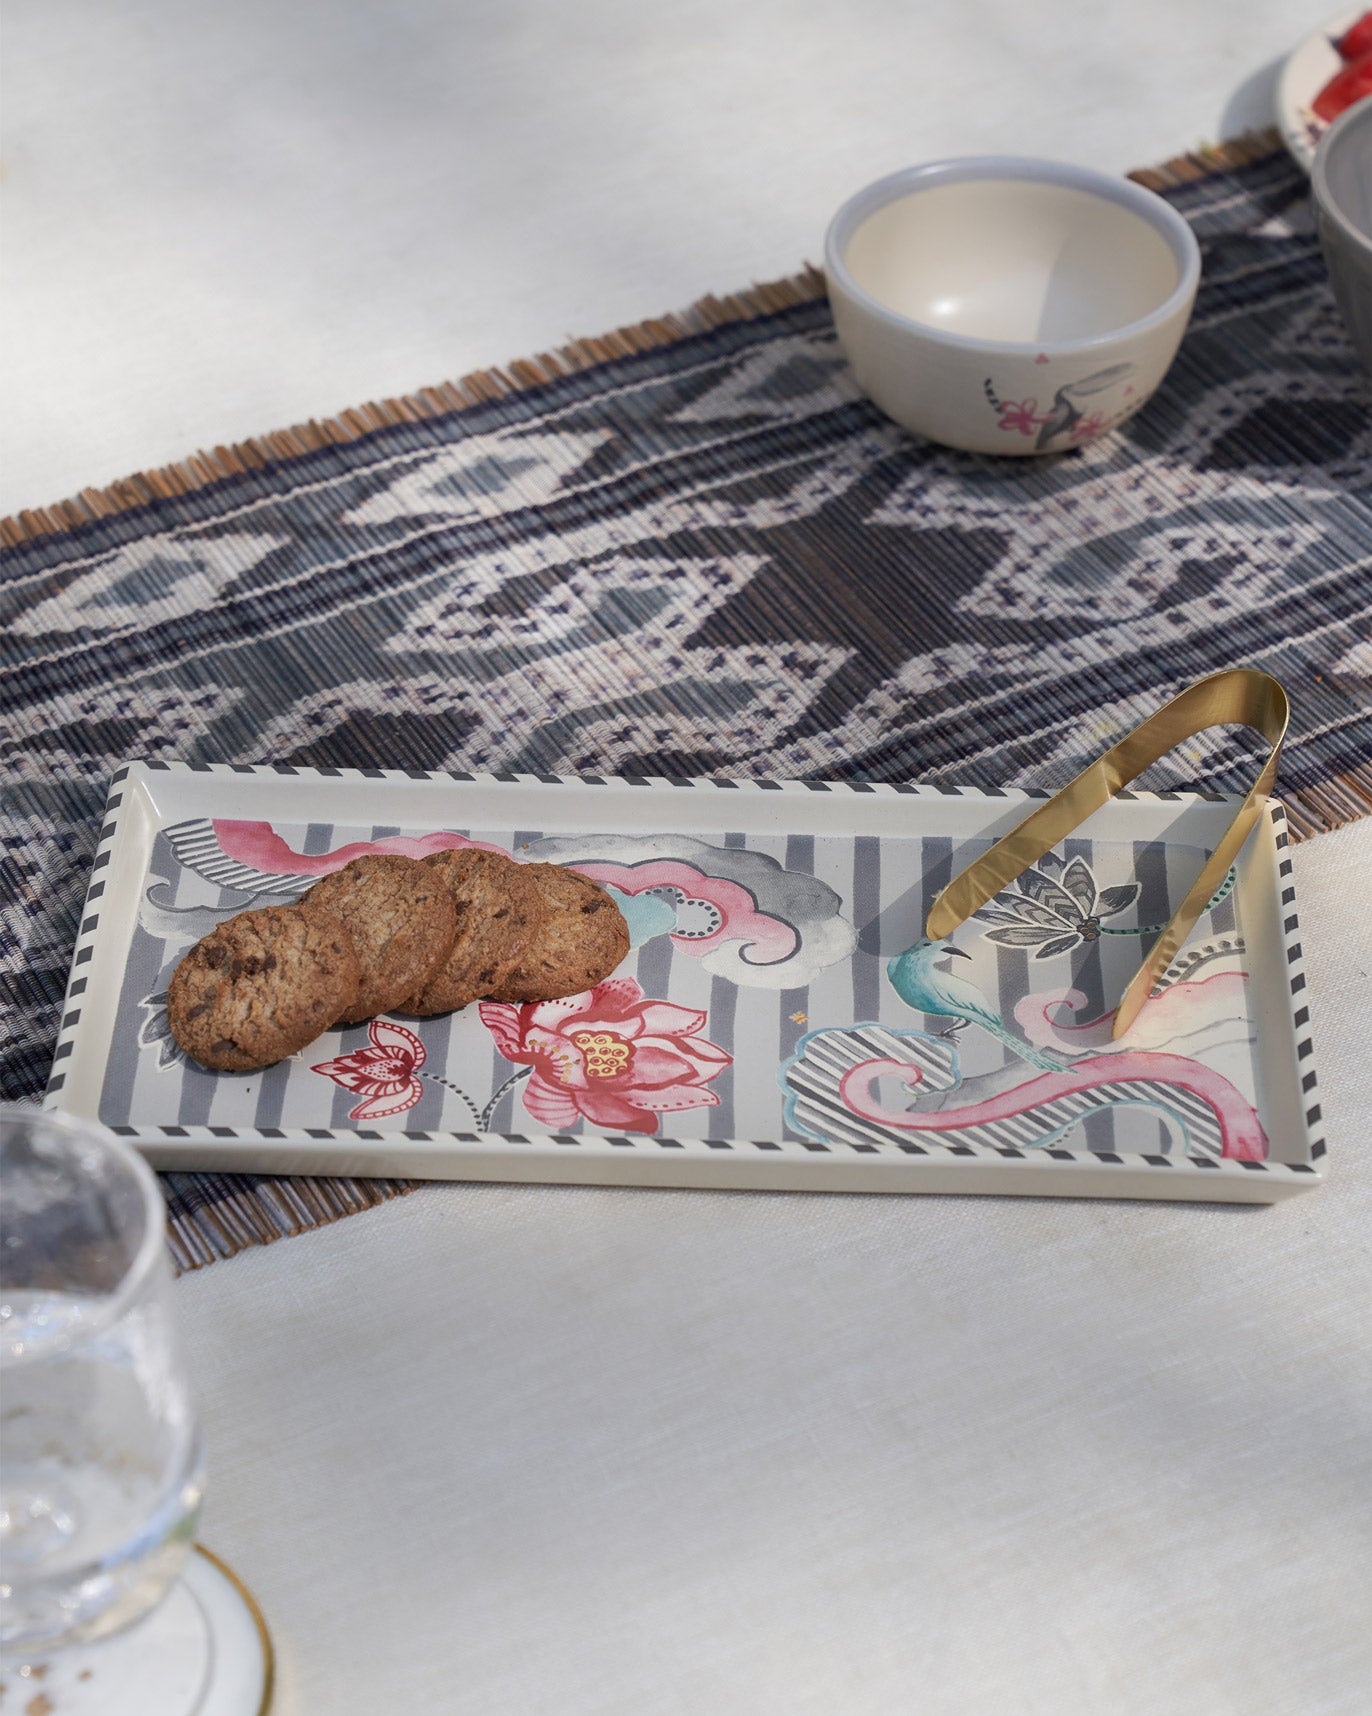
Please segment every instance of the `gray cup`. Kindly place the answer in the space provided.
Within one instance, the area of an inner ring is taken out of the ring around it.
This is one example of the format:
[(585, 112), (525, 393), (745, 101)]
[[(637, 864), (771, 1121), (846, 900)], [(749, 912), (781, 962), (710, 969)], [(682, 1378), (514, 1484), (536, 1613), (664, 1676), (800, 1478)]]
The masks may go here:
[(1348, 110), (1326, 131), (1317, 151), (1312, 176), (1317, 225), (1335, 296), (1365, 369), (1372, 373), (1372, 97), (1367, 97)]

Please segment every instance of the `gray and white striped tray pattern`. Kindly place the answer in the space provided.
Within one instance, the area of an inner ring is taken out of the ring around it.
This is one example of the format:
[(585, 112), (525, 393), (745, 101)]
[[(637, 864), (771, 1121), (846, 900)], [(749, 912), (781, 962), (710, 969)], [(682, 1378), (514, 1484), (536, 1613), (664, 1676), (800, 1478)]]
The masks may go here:
[[(1014, 1129), (945, 1143), (839, 1119), (793, 1074), (796, 1126), (785, 1125), (778, 1073), (806, 1034), (828, 1026), (871, 1026), (872, 1046), (925, 1024), (891, 993), (881, 977), (890, 941), (793, 989), (743, 992), (658, 937), (639, 948), (630, 966), (647, 994), (706, 1011), (704, 1034), (734, 1055), (734, 1066), (713, 1084), (720, 1106), (666, 1118), (654, 1134), (548, 1133), (537, 1126), (511, 1091), (496, 1109), (491, 1126), (502, 1146), (646, 1153), (785, 1155), (935, 1156), (1137, 1167), (1225, 1176), (1313, 1176), (1324, 1153), (1283, 811), (1270, 807), (1283, 889), (1285, 953), (1305, 1105), (1305, 1147), (1295, 1160), (1221, 1161), (1203, 1143), (1189, 1154), (1175, 1148), (1164, 1127), (1139, 1109), (1082, 1107), (1073, 1128), (1046, 1148), (1027, 1148)], [(130, 953), (101, 1104), (104, 1119), (141, 1141), (186, 1139), (197, 1146), (187, 1158), (208, 1166), (214, 1141), (298, 1139), (347, 1145), (353, 1173), (357, 1146), (376, 1146), (379, 1161), (396, 1132), (346, 1119), (357, 1098), (307, 1070), (340, 1049), (326, 1038), (303, 1057), (264, 1074), (254, 1090), (235, 1092), (198, 1068), (157, 1068), (154, 1056), (129, 1051), (140, 1022), (134, 1003), (154, 991), (168, 952), (139, 929)], [(730, 794), (831, 795), (839, 828), (845, 795), (1029, 799), (1037, 794), (859, 783), (696, 780), (673, 782), (645, 777), (581, 777), (577, 785), (638, 786), (646, 793), (700, 792), (700, 839), (767, 852), (788, 869), (817, 872), (837, 890), (861, 931), (903, 900), (911, 931), (951, 870), (951, 841), (904, 841), (898, 862), (871, 837), (736, 834), (728, 829)], [(100, 936), (106, 869), (118, 832), (127, 768), (114, 778), (75, 957), (48, 1101), (61, 1105), (67, 1062), (81, 1030), (85, 972)], [(447, 1077), (455, 1069), (477, 1099), (507, 1080), (512, 1070), (478, 1022), (462, 1015), (422, 1025), (428, 1070)], [(491, 1145), (492, 1136), (463, 1127), (437, 1083), (402, 1121), (406, 1141)], [(160, 765), (164, 771), (233, 775), (305, 775), (317, 780), (475, 782), (481, 777), (420, 772)], [(298, 850), (324, 851), (346, 840), (396, 832), (395, 826), (276, 825)], [(1157, 848), (1154, 910), (1176, 896), (1196, 867), (1194, 852)], [(1002, 1007), (1027, 987), (1027, 957), (1001, 948)], [(1097, 968), (1094, 981), (1101, 988), (1123, 979), (1139, 943), (1123, 937), (1104, 951), (1119, 969)], [(1008, 1059), (995, 1043), (969, 1044), (966, 1031), (959, 1041), (966, 1074)], [(519, 847), (538, 841), (538, 828), (455, 830)], [(207, 898), (202, 878), (173, 872), (174, 904)], [(1103, 867), (1120, 856), (1079, 840), (1064, 847)], [(1192, 942), (1234, 933), (1222, 905)], [(562, 777), (497, 777), (513, 788), (570, 784)], [(1123, 794), (1121, 798), (1177, 800), (1182, 794)], [(221, 879), (230, 885), (244, 879), (226, 868)], [(895, 1038), (909, 1056), (912, 1037)]]

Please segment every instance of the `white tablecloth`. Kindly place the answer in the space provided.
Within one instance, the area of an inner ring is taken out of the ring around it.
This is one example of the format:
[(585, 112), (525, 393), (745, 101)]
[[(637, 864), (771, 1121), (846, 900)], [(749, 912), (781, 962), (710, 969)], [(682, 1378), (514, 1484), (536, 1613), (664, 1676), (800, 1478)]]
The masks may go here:
[[(260, 1593), (278, 1637), (282, 1716), (411, 1711), (619, 1716), (891, 1716), (1362, 1716), (1372, 1703), (1369, 1290), (1372, 1286), (1372, 1056), (1368, 1056), (1372, 824), (1296, 851), (1332, 1175), (1329, 1187), (1274, 1209), (439, 1187), (327, 1229), (217, 1264), (178, 1286), (214, 1463), (204, 1534)], [(7, 10), (0, 512), (49, 501), (154, 464), (661, 312), (817, 258), (828, 215), (859, 184), (910, 161), (980, 151), (1038, 152), (1124, 171), (1268, 119), (1273, 60), (1320, 19), (1304, 0), (981, 0), (753, 0), (396, 0), (386, 5), (317, 0), (14, 0)]]
[(1321, 1091), (1333, 1160), (1328, 1186), (1276, 1207), (442, 1186), (184, 1278), (177, 1288), (212, 1448), (212, 1482), (202, 1536), (254, 1585), (274, 1625), (282, 1659), (281, 1713), (556, 1712), (558, 1716), (1230, 1716), (1364, 1716), (1372, 1701), (1372, 1345), (1372, 1167), (1366, 1045), (1372, 1000), (1372, 917), (1353, 906), (1372, 882), (1372, 822), (1295, 849)]
[(1271, 119), (1271, 62), (1318, 25), (1324, 6), (1300, 0), (782, 0), (469, 0), (11, 0), (6, 10), (0, 279), (6, 339), (0, 382), (0, 514), (55, 500), (147, 467), (588, 336), (818, 261), (828, 217), (861, 184), (917, 160), (985, 152), (1042, 154), (1125, 172)]

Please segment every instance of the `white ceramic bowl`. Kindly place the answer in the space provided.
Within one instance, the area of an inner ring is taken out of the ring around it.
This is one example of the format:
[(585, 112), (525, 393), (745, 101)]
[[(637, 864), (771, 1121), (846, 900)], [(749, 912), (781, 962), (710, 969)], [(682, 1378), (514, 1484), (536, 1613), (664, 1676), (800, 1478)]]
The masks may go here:
[(1367, 97), (1341, 114), (1324, 135), (1315, 158), (1312, 179), (1317, 225), (1335, 296), (1364, 365), (1372, 373), (1372, 97)]
[(928, 164), (891, 175), (856, 194), (836, 214), (826, 237), (825, 267), (837, 332), (861, 387), (889, 417), (927, 439), (974, 452), (1013, 454), (1061, 452), (1112, 428), (1146, 402), (1169, 369), (1190, 315), (1200, 275), (1199, 248), (1189, 226), (1161, 197), (1125, 179), (1070, 165), (1013, 157), (976, 157)]

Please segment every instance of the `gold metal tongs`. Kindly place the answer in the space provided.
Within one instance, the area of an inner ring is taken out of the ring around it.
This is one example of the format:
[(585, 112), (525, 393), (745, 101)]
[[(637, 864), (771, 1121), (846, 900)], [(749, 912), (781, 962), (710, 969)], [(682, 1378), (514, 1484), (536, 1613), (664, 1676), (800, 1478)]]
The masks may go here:
[(938, 895), (927, 918), (926, 935), (932, 940), (945, 938), (1153, 763), (1182, 741), (1213, 726), (1234, 723), (1255, 728), (1271, 748), (1258, 775), (1223, 836), (1122, 997), (1115, 1015), (1112, 1038), (1123, 1036), (1225, 878), (1271, 792), (1290, 713), (1287, 695), (1275, 678), (1255, 669), (1231, 669), (1207, 676), (1181, 692), (1092, 763), (957, 876)]

